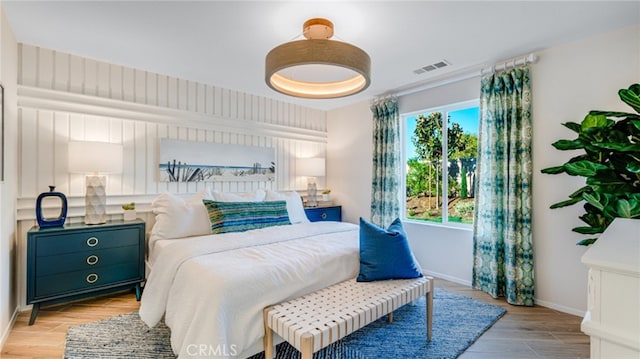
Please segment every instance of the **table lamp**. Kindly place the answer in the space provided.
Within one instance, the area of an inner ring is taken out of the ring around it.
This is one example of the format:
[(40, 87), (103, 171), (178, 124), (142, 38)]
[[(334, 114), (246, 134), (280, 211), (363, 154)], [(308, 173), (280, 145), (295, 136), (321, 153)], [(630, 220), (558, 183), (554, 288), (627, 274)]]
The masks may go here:
[(123, 146), (119, 144), (99, 142), (71, 141), (68, 147), (68, 160), (69, 172), (87, 174), (86, 178), (85, 209), (86, 210), (84, 222), (87, 224), (99, 224), (106, 223), (107, 218), (106, 211), (106, 177), (104, 174), (122, 173)]
[(317, 192), (316, 177), (325, 176), (325, 158), (301, 158), (296, 160), (296, 174), (298, 175), (307, 177), (307, 206), (312, 207), (317, 207)]

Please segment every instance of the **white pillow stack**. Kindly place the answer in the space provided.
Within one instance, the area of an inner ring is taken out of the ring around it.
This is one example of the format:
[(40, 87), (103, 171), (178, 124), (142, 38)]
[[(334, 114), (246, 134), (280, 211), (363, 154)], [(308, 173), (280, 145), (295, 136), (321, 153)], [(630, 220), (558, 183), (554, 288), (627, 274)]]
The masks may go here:
[(210, 233), (210, 223), (207, 211), (202, 201), (204, 199), (212, 199), (211, 194), (206, 190), (201, 190), (188, 199), (184, 199), (169, 193), (163, 193), (156, 198), (152, 203), (152, 211), (156, 216), (155, 223), (151, 232), (150, 241), (152, 243), (160, 239), (169, 239), (189, 237), (192, 236), (205, 235)]
[(265, 190), (261, 189), (257, 189), (251, 192), (239, 193), (227, 193), (223, 192), (213, 191), (213, 200), (221, 202), (261, 202), (265, 200), (266, 196)]
[(287, 208), (289, 219), (292, 224), (303, 223), (308, 223), (310, 222), (306, 215), (300, 195), (295, 191), (283, 192), (279, 192), (268, 190), (266, 192), (266, 201), (272, 201), (285, 200), (287, 204)]

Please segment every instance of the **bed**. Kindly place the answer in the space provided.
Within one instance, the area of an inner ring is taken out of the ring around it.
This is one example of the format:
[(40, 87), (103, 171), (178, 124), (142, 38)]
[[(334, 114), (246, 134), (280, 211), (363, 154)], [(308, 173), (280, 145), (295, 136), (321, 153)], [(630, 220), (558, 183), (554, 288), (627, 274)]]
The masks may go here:
[[(171, 331), (171, 344), (174, 352), (181, 358), (205, 357), (210, 358), (235, 357), (243, 358), (261, 352), (263, 335), (262, 310), (266, 306), (294, 298), (356, 276), (359, 269), (359, 242), (357, 225), (339, 222), (307, 222), (298, 194), (284, 194), (267, 191), (264, 197), (259, 193), (237, 197), (213, 193), (214, 200), (244, 201), (284, 199), (291, 224), (272, 226), (244, 231), (215, 234), (203, 234), (204, 219), (193, 219), (202, 214), (202, 209), (189, 208), (191, 204), (197, 208), (199, 198), (181, 203), (173, 197), (169, 207), (155, 206), (156, 220), (149, 243), (149, 263), (151, 270), (143, 293), (140, 310), (141, 320), (153, 327), (163, 319)], [(189, 218), (181, 218), (170, 220), (170, 225), (164, 224), (162, 215), (181, 217), (173, 213), (162, 213), (169, 208), (178, 208), (183, 212), (189, 214)], [(188, 232), (185, 237), (177, 226)]]

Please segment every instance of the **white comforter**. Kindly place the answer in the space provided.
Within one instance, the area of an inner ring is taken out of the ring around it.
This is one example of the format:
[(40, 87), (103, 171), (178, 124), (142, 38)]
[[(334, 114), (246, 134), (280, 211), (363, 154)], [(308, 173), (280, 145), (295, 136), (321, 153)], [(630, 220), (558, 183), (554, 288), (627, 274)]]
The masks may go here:
[(262, 310), (266, 306), (290, 299), (356, 276), (359, 268), (358, 252), (358, 226), (349, 223), (329, 222), (316, 222), (311, 223), (272, 227), (239, 233), (205, 236), (179, 240), (174, 244), (164, 247), (156, 258), (144, 289), (139, 313), (143, 321), (153, 327), (165, 316), (165, 321), (171, 330), (171, 344), (174, 352), (179, 354), (179, 358), (205, 358), (241, 357), (261, 350), (263, 333)]

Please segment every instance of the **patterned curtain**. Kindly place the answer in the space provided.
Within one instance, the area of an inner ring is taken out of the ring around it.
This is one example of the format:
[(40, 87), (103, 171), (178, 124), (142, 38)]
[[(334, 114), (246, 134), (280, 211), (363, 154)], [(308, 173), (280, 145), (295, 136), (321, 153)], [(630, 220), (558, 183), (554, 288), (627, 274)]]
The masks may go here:
[(478, 191), (476, 197), (474, 225), (474, 244), (473, 287), (484, 291), (495, 297), (504, 296), (509, 304), (534, 306), (534, 280), (531, 226), (531, 187), (532, 169), (531, 146), (531, 104), (529, 68), (523, 67), (484, 76), (481, 81), (478, 175)]
[(373, 164), (371, 212), (371, 222), (385, 228), (400, 215), (399, 185), (401, 165), (400, 152), (400, 124), (397, 103), (397, 99), (388, 99), (371, 105), (371, 110), (373, 114)]

